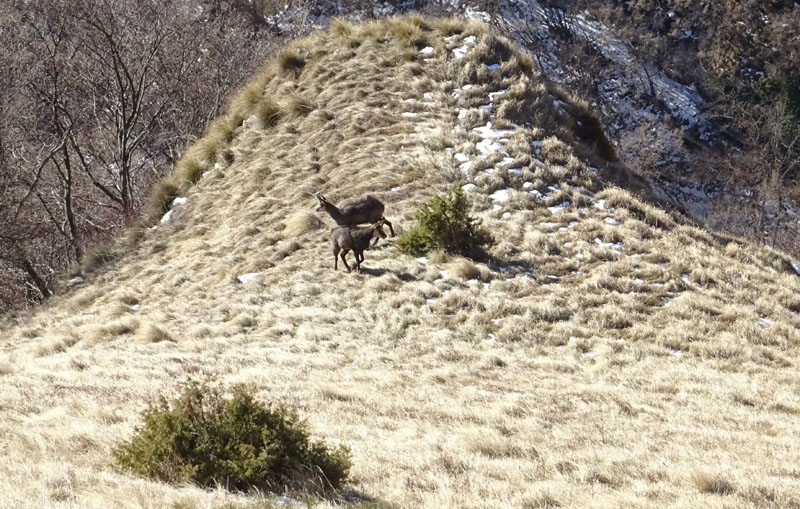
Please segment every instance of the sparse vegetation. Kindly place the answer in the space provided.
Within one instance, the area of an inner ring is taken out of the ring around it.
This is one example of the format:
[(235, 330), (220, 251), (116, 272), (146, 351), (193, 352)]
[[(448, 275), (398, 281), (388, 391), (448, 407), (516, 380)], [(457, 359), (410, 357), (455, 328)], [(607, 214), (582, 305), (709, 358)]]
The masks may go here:
[(137, 428), (132, 439), (114, 449), (114, 457), (121, 467), (136, 474), (172, 483), (194, 482), (205, 487), (223, 486), (229, 489), (246, 490), (254, 488), (281, 493), (286, 489), (319, 493), (340, 488), (346, 479), (351, 465), (349, 451), (344, 448), (330, 448), (323, 443), (310, 441), (307, 425), (293, 412), (280, 405), (268, 406), (256, 400), (251, 390), (241, 386), (234, 387), (230, 398), (224, 398), (221, 388), (210, 383), (188, 382), (176, 399), (169, 401), (163, 398), (144, 412), (142, 425)]

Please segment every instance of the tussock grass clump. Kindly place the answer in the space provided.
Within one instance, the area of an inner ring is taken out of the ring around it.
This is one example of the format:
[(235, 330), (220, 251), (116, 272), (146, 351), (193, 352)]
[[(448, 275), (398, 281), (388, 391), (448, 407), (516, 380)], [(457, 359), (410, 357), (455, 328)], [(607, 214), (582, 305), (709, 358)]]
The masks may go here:
[(113, 454), (118, 466), (135, 474), (171, 483), (193, 482), (208, 488), (224, 486), (234, 490), (258, 489), (281, 492), (287, 488), (318, 493), (340, 488), (347, 478), (352, 462), (347, 448), (330, 448), (322, 442), (311, 442), (306, 424), (292, 411), (280, 405), (270, 406), (256, 400), (252, 390), (242, 386), (233, 387), (231, 398), (225, 398), (219, 386), (189, 381), (175, 400), (168, 401), (163, 397), (144, 412), (142, 425), (137, 427), (132, 438), (115, 449)]
[[(152, 192), (150, 200), (150, 209), (153, 215), (163, 215), (169, 208), (169, 206), (175, 198), (179, 196), (179, 187), (170, 179), (165, 179), (156, 186)], [(156, 220), (155, 216), (152, 220)]]
[(309, 211), (301, 211), (296, 212), (287, 218), (286, 223), (284, 227), (283, 232), (285, 238), (296, 238), (308, 232), (316, 230), (324, 225), (317, 215)]
[(483, 281), (488, 281), (490, 277), (488, 268), (482, 265), (478, 265), (468, 258), (458, 257), (448, 264), (448, 269), (456, 276), (460, 277), (467, 280), (477, 279)]
[(733, 484), (719, 475), (710, 474), (705, 472), (696, 472), (693, 477), (692, 480), (695, 485), (701, 492), (706, 493), (722, 495), (726, 495), (734, 493), (736, 490)]
[(605, 199), (607, 208), (622, 208), (626, 209), (634, 216), (651, 226), (668, 229), (676, 227), (676, 221), (666, 212), (651, 205), (645, 203), (626, 191), (618, 188), (609, 188), (602, 191), (596, 195), (596, 199)]
[(300, 73), (306, 64), (306, 58), (301, 55), (297, 50), (298, 49), (290, 48), (280, 54), (278, 58), (278, 66), (282, 71), (296, 75)]
[(282, 108), (274, 101), (270, 99), (265, 100), (260, 102), (256, 108), (255, 113), (258, 120), (263, 128), (273, 127), (277, 125), (284, 113)]
[(69, 276), (72, 277), (91, 274), (104, 267), (116, 259), (119, 254), (114, 249), (113, 244), (103, 244), (94, 247), (86, 253), (83, 258), (70, 272)]
[(317, 105), (312, 101), (306, 98), (297, 95), (293, 95), (286, 100), (284, 106), (287, 114), (298, 117), (307, 115), (316, 109)]
[(152, 322), (145, 322), (136, 327), (135, 334), (137, 342), (142, 344), (155, 343), (165, 341), (173, 341), (173, 339), (169, 333), (162, 327)]
[(443, 249), (447, 252), (479, 257), (485, 257), (484, 248), (492, 245), (494, 240), (488, 230), (480, 226), (482, 221), (469, 215), (469, 204), (463, 190), (456, 187), (446, 195), (437, 197), (422, 206), (417, 215), (417, 225), (398, 239), (397, 246), (403, 252), (417, 256), (424, 254), (434, 249)]
[(440, 34), (446, 37), (462, 33), (465, 29), (465, 20), (458, 18), (446, 18), (440, 20), (437, 25), (436, 28)]

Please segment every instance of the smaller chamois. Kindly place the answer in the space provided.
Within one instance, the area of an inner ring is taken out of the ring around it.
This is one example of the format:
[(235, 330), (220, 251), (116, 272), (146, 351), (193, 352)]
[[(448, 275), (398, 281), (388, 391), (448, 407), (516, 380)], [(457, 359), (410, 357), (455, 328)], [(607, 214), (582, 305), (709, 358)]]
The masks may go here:
[[(320, 203), (318, 210), (324, 209), (339, 226), (354, 226), (367, 223), (374, 224), (380, 221), (389, 227), (391, 235), (394, 236), (393, 228), (391, 223), (383, 217), (384, 207), (383, 203), (373, 196), (369, 195), (365, 198), (359, 201), (345, 205), (340, 209), (330, 202), (319, 191), (315, 195)], [(379, 240), (376, 238), (375, 243)]]
[(332, 228), (330, 237), (334, 258), (334, 270), (338, 270), (338, 257), (341, 251), (341, 258), (349, 273), (351, 269), (346, 260), (346, 254), (352, 250), (355, 256), (356, 262), (356, 271), (360, 274), (360, 264), (364, 261), (363, 251), (369, 248), (369, 244), (372, 239), (386, 238), (386, 234), (382, 228), (384, 221), (380, 220), (373, 225), (365, 227), (339, 226)]

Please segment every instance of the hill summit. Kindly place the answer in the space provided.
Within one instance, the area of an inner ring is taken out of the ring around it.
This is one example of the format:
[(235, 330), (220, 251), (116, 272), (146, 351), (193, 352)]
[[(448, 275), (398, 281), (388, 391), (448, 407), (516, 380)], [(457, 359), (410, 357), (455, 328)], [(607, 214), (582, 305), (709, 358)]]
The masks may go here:
[[(800, 504), (796, 438), (800, 425), (798, 358), (800, 285), (785, 255), (711, 233), (636, 196), (644, 185), (626, 177), (588, 104), (536, 77), (529, 57), (480, 22), (402, 17), (355, 25), (335, 20), (329, 30), (292, 43), (246, 85), (154, 194), (152, 216), (114, 249), (114, 260), (35, 313), (7, 319), (0, 346), (0, 428), (3, 438), (1, 507), (113, 506), (264, 507), (257, 497), (167, 485), (131, 477), (113, 468), (109, 451), (139, 423), (141, 410), (159, 394), (173, 394), (180, 379), (209, 377), (255, 386), (263, 398), (298, 410), (318, 437), (352, 449), (351, 487), (363, 499), (403, 507), (617, 507), (667, 506), (786, 507)], [(317, 207), (316, 191), (338, 205), (371, 194), (381, 200), (397, 233), (412, 229), (420, 205), (457, 185), (496, 242), (482, 261), (435, 252), (417, 258), (399, 252), (392, 237), (366, 252), (362, 274), (335, 271), (327, 233), (334, 222)]]

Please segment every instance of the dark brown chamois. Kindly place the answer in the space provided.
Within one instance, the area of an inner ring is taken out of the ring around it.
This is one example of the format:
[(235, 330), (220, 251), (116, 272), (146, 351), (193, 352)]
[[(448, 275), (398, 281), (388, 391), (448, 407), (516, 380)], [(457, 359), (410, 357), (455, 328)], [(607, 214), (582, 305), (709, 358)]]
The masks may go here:
[(380, 221), (389, 227), (391, 235), (394, 236), (392, 224), (383, 216), (384, 208), (383, 203), (373, 196), (369, 195), (365, 198), (357, 202), (350, 203), (340, 208), (331, 203), (318, 191), (315, 195), (320, 203), (318, 210), (324, 209), (339, 226), (354, 226), (369, 223), (374, 224)]
[(356, 271), (360, 273), (360, 264), (364, 261), (363, 251), (369, 248), (369, 244), (372, 239), (386, 238), (386, 235), (382, 228), (384, 221), (380, 220), (376, 224), (366, 227), (338, 226), (333, 228), (330, 235), (332, 248), (334, 256), (334, 269), (338, 271), (338, 257), (341, 251), (341, 258), (349, 273), (351, 269), (346, 260), (346, 254), (352, 250), (355, 256), (356, 262)]

